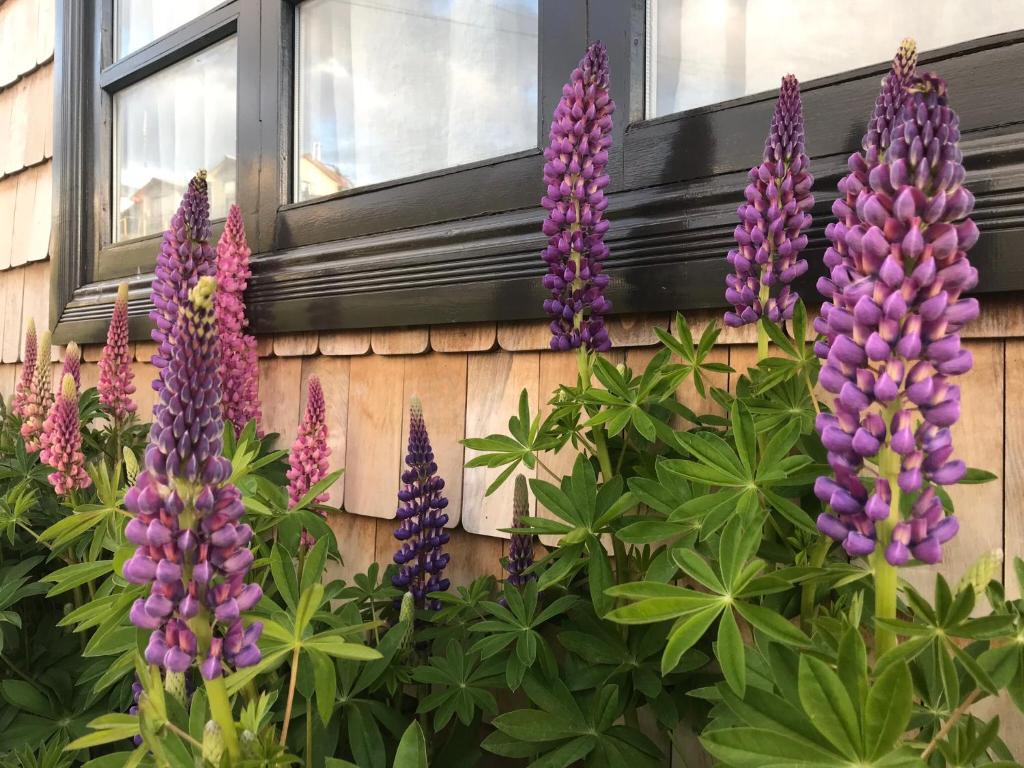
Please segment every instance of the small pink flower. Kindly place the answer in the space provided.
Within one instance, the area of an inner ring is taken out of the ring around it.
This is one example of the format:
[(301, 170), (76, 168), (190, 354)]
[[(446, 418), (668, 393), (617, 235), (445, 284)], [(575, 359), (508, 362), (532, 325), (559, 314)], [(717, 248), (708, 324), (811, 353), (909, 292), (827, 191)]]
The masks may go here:
[(36, 453), (40, 448), (40, 438), (48, 411), (53, 401), (52, 382), (52, 374), (50, 365), (51, 347), (51, 333), (45, 330), (40, 336), (37, 359), (30, 384), (25, 394), (23, 410), (23, 421), (20, 431), (28, 453)]
[(89, 487), (91, 479), (85, 470), (85, 458), (81, 449), (82, 443), (78, 407), (78, 388), (71, 373), (64, 373), (60, 392), (44, 423), (40, 441), (41, 445), (40, 460), (56, 470), (47, 477), (58, 495), (66, 495), (77, 489)]
[(16, 387), (12, 407), (13, 413), (24, 420), (25, 416), (26, 399), (31, 388), (37, 360), (37, 338), (34, 320), (29, 318), (25, 336), (25, 342), (23, 362), (19, 381)]
[(215, 299), (216, 320), (221, 350), (221, 375), (223, 383), (222, 404), (224, 418), (232, 423), (237, 436), (249, 421), (259, 422), (261, 415), (258, 387), (259, 383), (258, 357), (255, 338), (244, 331), (248, 324), (245, 314), (244, 292), (251, 273), (249, 262), (251, 251), (247, 244), (242, 216), (237, 205), (231, 205), (224, 231), (218, 243), (216, 260), (217, 276), (217, 291)]
[[(327, 443), (328, 433), (326, 422), (326, 407), (322, 388), (317, 376), (310, 376), (308, 383), (308, 394), (306, 410), (289, 457), (290, 468), (288, 472), (290, 505), (294, 508), (312, 487), (328, 474), (330, 449)], [(325, 503), (330, 495), (325, 492), (316, 497), (315, 503)], [(310, 546), (314, 540), (307, 533), (303, 531), (303, 542)]]
[(124, 283), (119, 286), (117, 299), (115, 303), (106, 341), (99, 364), (99, 375), (98, 388), (101, 403), (106, 407), (116, 423), (120, 424), (128, 420), (135, 411), (137, 407), (130, 396), (137, 390), (133, 383), (134, 374), (132, 369), (128, 345), (128, 320), (127, 311), (128, 285)]

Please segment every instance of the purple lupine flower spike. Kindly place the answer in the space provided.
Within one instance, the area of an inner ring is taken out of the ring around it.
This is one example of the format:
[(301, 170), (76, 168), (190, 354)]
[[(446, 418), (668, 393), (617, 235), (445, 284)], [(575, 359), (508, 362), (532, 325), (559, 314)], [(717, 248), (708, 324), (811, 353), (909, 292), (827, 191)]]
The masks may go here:
[(23, 418), (20, 433), (25, 442), (25, 448), (30, 454), (39, 451), (44, 422), (53, 401), (53, 378), (50, 359), (51, 355), (51, 333), (45, 329), (39, 337), (37, 357), (30, 385), (24, 399)]
[(132, 369), (130, 352), (128, 346), (129, 338), (128, 317), (127, 313), (128, 287), (127, 283), (122, 283), (119, 287), (108, 331), (106, 343), (101, 354), (98, 375), (98, 389), (101, 402), (113, 417), (115, 423), (124, 423), (136, 410), (136, 405), (130, 396), (137, 390), (133, 384), (134, 374)]
[[(953, 379), (971, 369), (971, 353), (960, 346), (960, 330), (978, 315), (978, 301), (961, 297), (977, 284), (977, 272), (965, 255), (979, 237), (978, 228), (969, 217), (975, 198), (963, 185), (965, 175), (959, 143), (959, 118), (947, 104), (946, 82), (930, 73), (911, 80), (885, 156), (868, 173), (867, 186), (858, 193), (853, 210), (857, 222), (844, 233), (848, 252), (823, 284), (831, 300), (823, 313), (828, 338), (818, 346), (825, 360), (819, 380), (823, 387), (837, 396), (834, 415), (821, 415), (817, 425), (836, 478), (819, 478), (815, 492), (836, 514), (819, 517), (820, 530), (843, 542), (850, 554), (872, 553), (881, 538), (888, 563), (901, 566), (912, 557), (929, 564), (941, 560), (941, 545), (957, 533), (956, 517), (946, 516), (933, 486), (958, 483), (966, 469), (962, 461), (953, 460), (951, 428), (960, 415), (960, 390)], [(872, 458), (881, 472), (870, 495), (860, 477), (866, 458)], [(904, 518), (898, 498), (910, 498), (910, 513)], [(884, 521), (892, 536), (878, 537), (878, 524)]]
[(12, 406), (12, 412), (23, 420), (26, 416), (25, 409), (31, 388), (37, 362), (38, 355), (37, 338), (34, 320), (29, 317), (26, 328), (23, 361), (20, 378), (15, 390)]
[[(889, 73), (884, 79), (865, 133), (862, 139), (862, 151), (853, 153), (848, 160), (849, 173), (838, 182), (839, 197), (833, 202), (832, 211), (836, 220), (826, 225), (826, 234), (831, 244), (822, 258), (831, 276), (819, 278), (817, 286), (822, 296), (831, 297), (835, 284), (847, 285), (857, 277), (847, 242), (847, 232), (857, 225), (857, 201), (862, 191), (869, 190), (869, 173), (883, 160), (891, 142), (896, 122), (902, 119), (902, 106), (906, 97), (907, 87), (915, 75), (917, 58), (916, 45), (913, 39), (906, 38), (901, 43), (893, 59)], [(818, 344), (816, 350), (823, 359), (835, 337), (830, 330), (827, 318), (832, 304), (826, 300), (814, 324), (816, 331), (827, 337), (827, 344)]]
[[(295, 507), (314, 485), (326, 477), (329, 467), (330, 448), (328, 444), (328, 429), (326, 421), (326, 406), (322, 386), (317, 376), (309, 376), (305, 413), (289, 456), (289, 468), (287, 472), (290, 506)], [(304, 530), (302, 534), (302, 543), (306, 546), (312, 546), (316, 540)], [(326, 491), (313, 500), (319, 504), (326, 503), (330, 495)]]
[[(180, 205), (163, 237), (152, 284), (152, 300), (155, 307), (149, 314), (155, 325), (151, 334), (158, 347), (151, 360), (160, 373), (153, 383), (154, 390), (160, 391), (164, 385), (163, 373), (172, 355), (170, 336), (178, 319), (178, 309), (186, 303), (189, 292), (201, 276), (215, 275), (216, 269), (213, 250), (209, 243), (209, 201), (205, 170), (200, 170), (190, 181)], [(154, 409), (159, 410), (162, 406), (159, 400)]]
[(239, 207), (233, 204), (229, 210), (224, 230), (216, 248), (216, 268), (217, 280), (216, 315), (222, 358), (221, 373), (224, 386), (223, 399), (224, 418), (232, 423), (237, 437), (249, 421), (260, 422), (259, 379), (258, 356), (255, 338), (244, 331), (249, 324), (245, 314), (244, 292), (251, 274), (249, 263), (251, 252), (246, 239), (244, 224)]
[(736, 327), (757, 322), (763, 317), (775, 323), (791, 318), (798, 296), (789, 285), (807, 271), (807, 261), (798, 257), (807, 244), (806, 232), (811, 222), (809, 211), (814, 201), (811, 189), (813, 182), (804, 143), (804, 130), (799, 83), (793, 75), (783, 77), (761, 163), (750, 170), (745, 195), (747, 201), (736, 210), (741, 222), (733, 232), (738, 247), (728, 252), (727, 259), (734, 272), (726, 277), (726, 299), (735, 309), (725, 314), (724, 323)]
[(85, 469), (85, 457), (82, 451), (82, 437), (79, 418), (78, 401), (78, 386), (71, 372), (65, 371), (62, 378), (60, 390), (44, 424), (41, 439), (40, 461), (56, 470), (47, 476), (57, 495), (66, 495), (77, 489), (84, 489), (91, 485), (91, 479)]
[(76, 389), (81, 389), (81, 349), (75, 342), (71, 342), (65, 347), (61, 378), (66, 374), (70, 374), (74, 381)]
[(611, 302), (602, 294), (610, 279), (603, 272), (603, 262), (610, 251), (603, 240), (610, 224), (603, 214), (609, 202), (604, 193), (610, 179), (605, 171), (612, 139), (612, 116), (615, 106), (609, 92), (608, 55), (603, 43), (595, 42), (589, 48), (563, 89), (562, 97), (554, 112), (550, 130), (550, 146), (544, 150), (544, 179), (548, 190), (541, 203), (548, 212), (542, 230), (549, 239), (543, 257), (549, 268), (542, 283), (552, 296), (544, 302), (544, 310), (551, 317), (552, 349), (565, 350), (583, 345), (590, 350), (605, 351), (612, 347), (603, 318), (611, 309)]
[(392, 559), (400, 567), (393, 579), (393, 585), (401, 590), (411, 592), (417, 608), (440, 609), (440, 602), (427, 600), (428, 593), (446, 591), (451, 583), (441, 575), (451, 556), (441, 550), (450, 538), (443, 526), (449, 521), (445, 510), (449, 500), (442, 495), (444, 481), (438, 475), (419, 399), (413, 397), (410, 409), (410, 426), (407, 455), (404, 460), (408, 468), (401, 475), (402, 487), (397, 495), (401, 503), (395, 515), (400, 524), (393, 534), (402, 544)]
[(202, 276), (178, 309), (178, 319), (168, 339), (171, 354), (161, 374), (164, 384), (144, 460), (145, 467), (125, 497), (125, 506), (134, 516), (125, 529), (126, 539), (138, 546), (135, 555), (124, 564), (124, 577), (134, 584), (151, 584), (149, 596), (134, 603), (129, 617), (136, 626), (152, 631), (145, 653), (146, 660), (171, 672), (184, 672), (197, 658), (206, 680), (220, 676), (224, 664), (241, 667), (258, 663), (260, 656), (256, 643), (263, 626), (257, 621), (244, 628), (240, 615), (261, 599), (260, 585), (244, 583), (254, 556), (248, 546), (253, 529), (239, 521), (244, 511), (239, 490), (228, 482), (232, 463), (221, 455), (223, 427), (220, 404), (219, 349), (215, 328), (213, 301), (215, 278)]
[[(508, 575), (506, 579), (507, 583), (520, 588), (537, 577), (534, 573), (527, 573), (534, 561), (533, 538), (529, 534), (513, 533), (509, 543), (507, 566)], [(519, 475), (516, 479), (514, 491), (513, 506), (513, 528), (519, 528), (523, 526), (524, 518), (529, 517), (529, 503), (526, 479), (523, 475)]]

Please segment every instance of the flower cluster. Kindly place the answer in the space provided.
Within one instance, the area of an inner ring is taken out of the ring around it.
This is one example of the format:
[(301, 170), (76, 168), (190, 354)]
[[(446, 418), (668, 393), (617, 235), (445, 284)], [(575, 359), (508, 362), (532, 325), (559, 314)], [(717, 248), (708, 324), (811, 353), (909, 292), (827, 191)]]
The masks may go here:
[(125, 529), (126, 538), (139, 548), (124, 566), (124, 578), (135, 584), (150, 584), (150, 595), (133, 603), (129, 617), (135, 625), (152, 631), (145, 653), (146, 660), (171, 672), (182, 672), (201, 656), (200, 670), (207, 680), (220, 676), (223, 662), (242, 668), (259, 662), (260, 654), (256, 644), (263, 626), (257, 621), (244, 628), (240, 616), (261, 598), (260, 586), (244, 582), (254, 556), (248, 546), (253, 530), (239, 521), (244, 511), (239, 490), (228, 482), (232, 464), (221, 455), (223, 422), (220, 411), (219, 357), (213, 310), (214, 277), (201, 277), (180, 307), (178, 320), (168, 338), (171, 355), (162, 373), (161, 405), (152, 427), (143, 470), (125, 497), (125, 506), (134, 516)]
[(35, 371), (38, 355), (36, 330), (34, 320), (29, 317), (25, 334), (23, 362), (19, 380), (16, 386), (12, 406), (12, 412), (20, 418), (24, 419), (26, 415), (25, 410)]
[(82, 451), (82, 437), (79, 418), (78, 401), (78, 386), (72, 373), (65, 368), (59, 393), (44, 423), (40, 441), (40, 460), (56, 470), (47, 477), (58, 495), (70, 494), (73, 490), (87, 488), (92, 481), (85, 469), (85, 457)]
[[(296, 506), (315, 484), (324, 479), (328, 473), (330, 450), (328, 443), (328, 428), (326, 422), (326, 407), (322, 386), (317, 376), (310, 376), (307, 386), (307, 401), (305, 413), (289, 456), (289, 470), (287, 471), (289, 499), (292, 507)], [(303, 543), (310, 547), (315, 541), (307, 532), (303, 531)], [(322, 504), (328, 500), (329, 494), (325, 492), (316, 497), (315, 502)]]
[(127, 308), (128, 292), (128, 284), (122, 283), (119, 287), (107, 335), (107, 339), (99, 360), (98, 387), (101, 403), (106, 407), (116, 423), (123, 423), (136, 411), (136, 405), (130, 396), (136, 391), (133, 382), (134, 377), (128, 345), (129, 336)]
[[(825, 389), (837, 395), (834, 415), (822, 415), (817, 424), (836, 478), (820, 478), (815, 490), (838, 516), (821, 515), (820, 530), (843, 542), (849, 554), (866, 555), (882, 544), (888, 563), (901, 566), (912, 557), (930, 564), (941, 560), (941, 545), (957, 533), (957, 518), (946, 516), (932, 484), (953, 484), (963, 477), (966, 465), (951, 458), (953, 448), (950, 428), (960, 416), (960, 391), (953, 378), (971, 369), (972, 355), (960, 345), (960, 330), (978, 315), (978, 301), (960, 297), (977, 284), (977, 272), (964, 253), (978, 240), (978, 228), (968, 217), (975, 199), (965, 187), (957, 116), (947, 104), (946, 82), (927, 73), (911, 80), (885, 156), (868, 174), (868, 186), (858, 194), (855, 205), (856, 225), (843, 228), (848, 254), (819, 285), (830, 299), (821, 312), (830, 336), (816, 348), (825, 361), (819, 381)], [(866, 459), (874, 460), (879, 474), (870, 490), (859, 476)], [(901, 517), (900, 494), (913, 495), (908, 519)]]
[[(526, 572), (534, 563), (533, 539), (529, 534), (512, 533), (509, 544), (507, 566), (508, 575), (506, 581), (513, 586), (521, 587), (530, 581), (536, 578), (535, 574)], [(513, 501), (513, 515), (512, 528), (522, 528), (524, 518), (529, 517), (529, 505), (526, 480), (524, 476), (520, 475), (516, 478)]]
[[(727, 259), (734, 272), (726, 277), (726, 299), (735, 309), (725, 314), (724, 323), (733, 327), (758, 322), (763, 316), (775, 323), (791, 318), (798, 297), (789, 285), (807, 271), (808, 265), (799, 255), (807, 245), (806, 231), (811, 223), (810, 209), (815, 201), (810, 191), (813, 181), (804, 144), (804, 128), (799, 83), (793, 75), (786, 75), (782, 81), (761, 163), (750, 170), (745, 194), (746, 202), (736, 209), (741, 222), (735, 229), (734, 236), (738, 247), (728, 252)], [(778, 286), (777, 292), (772, 296), (772, 288)]]
[(32, 370), (32, 376), (24, 397), (21, 410), (23, 420), (20, 430), (21, 435), (25, 442), (25, 448), (30, 454), (39, 451), (44, 422), (53, 400), (51, 361), (51, 335), (49, 331), (43, 331), (39, 338), (36, 362)]
[(611, 346), (603, 316), (611, 310), (611, 302), (602, 294), (610, 279), (601, 269), (609, 251), (603, 240), (610, 224), (603, 214), (609, 202), (604, 193), (610, 178), (605, 172), (612, 139), (612, 116), (615, 106), (609, 92), (608, 55), (603, 44), (595, 42), (589, 48), (572, 75), (554, 112), (550, 130), (550, 146), (545, 149), (544, 179), (548, 190), (541, 203), (548, 212), (542, 230), (550, 240), (542, 256), (549, 267), (542, 283), (552, 296), (544, 302), (544, 309), (551, 318), (551, 347), (557, 351), (584, 346), (591, 350), (607, 351)]
[(237, 436), (249, 421), (260, 422), (261, 412), (258, 389), (259, 385), (258, 356), (255, 337), (244, 332), (249, 322), (245, 315), (244, 292), (251, 274), (249, 263), (251, 252), (246, 239), (244, 225), (239, 207), (233, 204), (229, 210), (224, 230), (216, 249), (217, 296), (215, 301), (217, 326), (221, 349), (221, 374), (223, 385), (223, 417), (232, 424)]
[(425, 425), (421, 403), (413, 397), (410, 410), (410, 425), (407, 455), (404, 460), (408, 468), (401, 476), (403, 486), (397, 495), (401, 503), (397, 510), (396, 517), (400, 524), (393, 535), (402, 543), (393, 560), (400, 568), (392, 580), (395, 587), (412, 593), (417, 607), (439, 609), (441, 605), (436, 601), (427, 602), (427, 595), (432, 592), (447, 591), (450, 581), (441, 575), (451, 556), (441, 550), (450, 538), (443, 526), (449, 521), (445, 510), (449, 500), (442, 495), (445, 481), (437, 475), (437, 468)]
[(74, 342), (69, 342), (65, 349), (62, 368), (61, 381), (65, 375), (71, 375), (73, 379), (76, 389), (81, 389), (81, 348)]
[[(178, 209), (171, 220), (169, 228), (165, 231), (157, 259), (151, 293), (154, 308), (149, 314), (155, 325), (151, 335), (158, 348), (152, 359), (160, 374), (153, 382), (153, 388), (159, 392), (164, 385), (165, 378), (163, 373), (173, 353), (170, 336), (178, 320), (178, 309), (186, 303), (189, 292), (202, 276), (214, 275), (216, 271), (213, 250), (209, 243), (209, 202), (205, 170), (200, 170), (191, 180)], [(158, 400), (153, 414), (163, 406)]]

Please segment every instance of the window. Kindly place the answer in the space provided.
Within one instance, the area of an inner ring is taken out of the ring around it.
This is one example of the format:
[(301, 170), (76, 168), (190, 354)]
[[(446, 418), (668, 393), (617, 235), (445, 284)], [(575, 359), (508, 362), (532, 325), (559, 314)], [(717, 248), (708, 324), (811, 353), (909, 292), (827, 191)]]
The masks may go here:
[[(1020, 0), (981, 0), (971, 3), (969, 13), (961, 0), (928, 0), (924, 2), (893, 2), (889, 0), (863, 0), (855, 5), (817, 0), (649, 0), (648, 93), (646, 115), (651, 118), (778, 88), (780, 75), (791, 72), (803, 82), (855, 69), (890, 59), (899, 39), (909, 36), (916, 40), (919, 50), (925, 51), (999, 33), (1024, 24)], [(855, 17), (871, 21), (856, 24)]]
[[(542, 158), (550, 117), (565, 81), (590, 40), (602, 39), (609, 48), (615, 116), (608, 265), (617, 311), (635, 312), (722, 306), (726, 253), (746, 173), (760, 155), (780, 75), (794, 70), (802, 83), (817, 202), (809, 257), (822, 250), (834, 187), (859, 139), (888, 61), (903, 35), (917, 34), (922, 64), (949, 79), (952, 102), (961, 115), (965, 154), (983, 236), (971, 255), (984, 276), (980, 291), (1024, 289), (1024, 271), (1015, 266), (1024, 224), (1017, 198), (1024, 185), (1024, 102), (1013, 98), (1024, 63), (1024, 38), (1011, 0), (976, 0), (977, 13), (959, 14), (952, 0), (904, 0), (898, 7), (875, 0), (839, 11), (814, 0), (193, 0), (58, 0), (54, 169), (56, 179), (52, 309), (59, 339), (101, 340), (119, 280), (131, 282), (133, 333), (144, 335), (149, 283), (162, 232), (190, 175), (200, 166), (207, 168), (215, 220), (235, 201), (242, 209), (254, 255), (249, 301), (257, 333), (542, 317)], [(813, 273), (801, 290), (813, 298)], [(858, 13), (873, 23), (851, 23)]]

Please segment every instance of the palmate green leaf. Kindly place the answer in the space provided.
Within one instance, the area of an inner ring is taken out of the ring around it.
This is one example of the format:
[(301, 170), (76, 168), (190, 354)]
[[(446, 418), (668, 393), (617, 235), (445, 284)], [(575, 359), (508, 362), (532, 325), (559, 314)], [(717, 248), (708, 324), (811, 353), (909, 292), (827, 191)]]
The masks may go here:
[(93, 562), (78, 563), (66, 566), (45, 576), (43, 580), (55, 584), (47, 593), (47, 597), (52, 597), (64, 593), (95, 579), (111, 574), (113, 562), (112, 560), (101, 560)]
[(735, 768), (835, 768), (846, 764), (842, 757), (811, 742), (787, 733), (759, 728), (738, 727), (706, 732), (701, 736), (701, 742), (710, 753), (724, 763)]
[(718, 603), (678, 619), (669, 635), (662, 655), (661, 670), (663, 676), (668, 674), (677, 667), (684, 653), (697, 643), (722, 611), (724, 604)]
[(401, 738), (396, 753), (394, 764), (394, 768), (428, 768), (426, 741), (422, 729), (417, 721), (413, 720)]
[(647, 519), (642, 519), (630, 523), (614, 532), (617, 539), (627, 544), (640, 545), (657, 543), (671, 540), (689, 533), (695, 529), (694, 524), (668, 522), (659, 520)]
[(778, 641), (799, 647), (805, 647), (811, 645), (811, 640), (797, 627), (775, 611), (753, 603), (742, 601), (736, 601), (735, 606), (744, 619), (761, 632)]
[(283, 546), (279, 543), (274, 545), (270, 557), (270, 563), (274, 584), (289, 609), (295, 612), (298, 602), (298, 598), (300, 593), (298, 581), (291, 557)]
[(905, 663), (899, 662), (888, 666), (870, 689), (864, 711), (864, 754), (874, 761), (890, 752), (907, 729), (912, 710), (913, 685), (909, 669)]
[(855, 761), (861, 756), (862, 748), (857, 716), (849, 697), (839, 678), (826, 663), (817, 658), (807, 655), (801, 655), (799, 665), (799, 694), (802, 707), (816, 728), (843, 755), (850, 761)]
[(724, 595), (727, 591), (725, 586), (706, 559), (690, 547), (685, 545), (671, 549), (670, 556), (673, 562), (690, 577), (716, 594)]
[(316, 498), (327, 491), (341, 476), (344, 472), (344, 468), (330, 473), (320, 481), (313, 485), (294, 507), (302, 509), (307, 508), (314, 503)]
[(588, 561), (588, 585), (595, 612), (600, 616), (605, 615), (613, 606), (613, 601), (605, 592), (614, 582), (611, 566), (606, 552), (600, 540), (593, 535), (587, 541)]
[(726, 609), (722, 613), (718, 631), (716, 653), (724, 676), (731, 689), (739, 696), (743, 696), (746, 690), (746, 657), (744, 644), (732, 610)]

